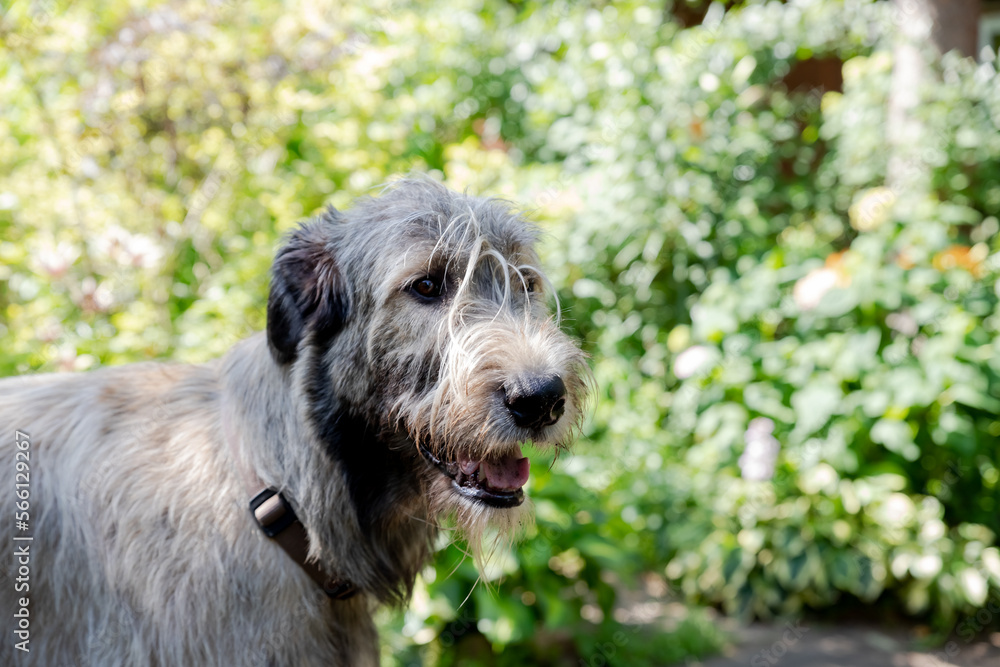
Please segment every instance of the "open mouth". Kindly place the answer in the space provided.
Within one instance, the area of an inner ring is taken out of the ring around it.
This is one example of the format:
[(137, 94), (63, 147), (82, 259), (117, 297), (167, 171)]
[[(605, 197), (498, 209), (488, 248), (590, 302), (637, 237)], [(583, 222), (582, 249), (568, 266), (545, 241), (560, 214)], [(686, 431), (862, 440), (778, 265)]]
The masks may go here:
[(522, 456), (519, 446), (516, 453), (490, 460), (477, 460), (460, 453), (455, 461), (444, 461), (434, 455), (424, 447), (420, 445), (421, 454), (451, 480), (453, 486), (457, 492), (464, 496), (498, 508), (511, 508), (522, 504), (524, 499), (523, 487), (529, 476), (529, 460)]

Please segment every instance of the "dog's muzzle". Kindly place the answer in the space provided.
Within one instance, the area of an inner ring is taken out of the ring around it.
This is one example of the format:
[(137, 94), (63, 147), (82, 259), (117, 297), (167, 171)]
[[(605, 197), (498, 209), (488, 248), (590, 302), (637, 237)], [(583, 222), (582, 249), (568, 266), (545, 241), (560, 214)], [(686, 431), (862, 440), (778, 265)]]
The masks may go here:
[[(475, 459), (467, 454), (459, 453), (453, 461), (443, 460), (422, 445), (418, 448), (424, 458), (435, 466), (448, 478), (459, 494), (497, 508), (509, 508), (518, 506), (524, 502), (523, 487), (529, 476), (529, 460), (521, 455), (520, 447), (506, 456)], [(500, 388), (505, 406), (513, 422), (517, 427), (536, 433), (557, 423), (564, 413), (566, 406), (566, 389), (562, 378), (557, 375), (524, 375), (510, 380)]]

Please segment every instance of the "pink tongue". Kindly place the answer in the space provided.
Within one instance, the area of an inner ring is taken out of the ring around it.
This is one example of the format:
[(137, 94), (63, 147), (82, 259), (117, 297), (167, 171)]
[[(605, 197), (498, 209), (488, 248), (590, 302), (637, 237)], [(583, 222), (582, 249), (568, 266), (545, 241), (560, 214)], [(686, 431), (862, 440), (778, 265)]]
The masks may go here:
[(495, 490), (506, 491), (513, 491), (522, 487), (527, 481), (529, 477), (529, 460), (525, 457), (509, 456), (493, 462), (482, 461), (480, 465), (480, 476), (487, 485)]

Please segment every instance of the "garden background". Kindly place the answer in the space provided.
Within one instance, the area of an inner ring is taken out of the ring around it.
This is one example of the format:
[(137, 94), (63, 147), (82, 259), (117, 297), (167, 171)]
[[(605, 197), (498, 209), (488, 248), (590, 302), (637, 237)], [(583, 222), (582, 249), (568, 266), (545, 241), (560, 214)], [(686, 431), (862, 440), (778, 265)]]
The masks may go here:
[(426, 3), (5, 1), (0, 35), (0, 375), (85, 369), (150, 359), (205, 362), (263, 326), (269, 264), (281, 235), (327, 204), (343, 208), (399, 173), (426, 172), (457, 189), (512, 198), (545, 230), (544, 262), (560, 292), (565, 328), (584, 342), (601, 391), (576, 453), (555, 462), (534, 456), (530, 489), (538, 520), (518, 549), (497, 559), (482, 583), (456, 546), (445, 545), (406, 610), (381, 613), (385, 665), (660, 665), (716, 651), (723, 640), (714, 610), (746, 620), (859, 612), (922, 625), (936, 638), (970, 638), (997, 626), (1000, 592), (998, 277), (1000, 273), (1000, 84), (995, 53), (938, 56), (917, 42), (924, 69), (901, 112), (892, 98), (901, 38), (912, 22), (903, 5), (855, 0), (681, 4), (472, 0)]

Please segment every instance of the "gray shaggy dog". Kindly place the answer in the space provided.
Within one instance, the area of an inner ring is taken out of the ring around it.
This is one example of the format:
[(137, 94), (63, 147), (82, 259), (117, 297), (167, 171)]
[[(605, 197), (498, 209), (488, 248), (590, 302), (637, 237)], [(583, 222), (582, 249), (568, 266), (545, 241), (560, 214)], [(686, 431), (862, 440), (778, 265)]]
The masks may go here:
[[(504, 202), (459, 195), (427, 180), (404, 180), (342, 214), (334, 209), (294, 230), (274, 261), (266, 331), (237, 344), (224, 358), (204, 365), (139, 364), (74, 375), (45, 375), (0, 380), (0, 457), (18, 463), (22, 476), (0, 484), (0, 508), (22, 513), (26, 524), (0, 541), (3, 629), (0, 664), (124, 666), (377, 665), (379, 647), (371, 613), (378, 604), (404, 603), (444, 521), (465, 537), (480, 562), (499, 540), (511, 539), (528, 518), (523, 492), (529, 469), (520, 446), (566, 447), (580, 425), (591, 382), (582, 352), (560, 331), (545, 302), (552, 295), (533, 248), (537, 233)], [(261, 527), (278, 531), (272, 540)]]

